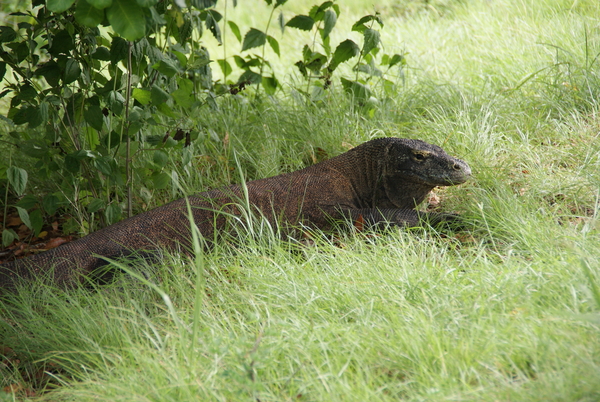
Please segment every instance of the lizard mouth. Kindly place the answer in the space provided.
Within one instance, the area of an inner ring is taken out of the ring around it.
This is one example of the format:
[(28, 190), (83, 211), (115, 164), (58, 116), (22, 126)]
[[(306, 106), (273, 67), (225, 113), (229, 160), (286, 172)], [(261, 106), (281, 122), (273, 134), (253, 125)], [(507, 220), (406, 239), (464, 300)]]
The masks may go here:
[(461, 184), (467, 181), (471, 176), (471, 170), (468, 164), (461, 160), (457, 159), (454, 159), (449, 162), (447, 166), (439, 177), (433, 176), (432, 178), (434, 182), (438, 180), (438, 185), (450, 186), (455, 185)]
[(470, 179), (471, 175), (471, 169), (465, 162), (458, 160), (454, 160), (449, 163), (448, 166), (441, 169), (436, 169), (425, 174), (411, 170), (400, 170), (399, 172), (403, 177), (406, 180), (421, 184), (425, 184), (433, 186), (450, 186), (462, 184)]
[(463, 183), (467, 181), (471, 178), (471, 172), (469, 168), (468, 171), (460, 172), (457, 174), (452, 175), (448, 175), (442, 178), (439, 185), (448, 185), (446, 186), (458, 185)]

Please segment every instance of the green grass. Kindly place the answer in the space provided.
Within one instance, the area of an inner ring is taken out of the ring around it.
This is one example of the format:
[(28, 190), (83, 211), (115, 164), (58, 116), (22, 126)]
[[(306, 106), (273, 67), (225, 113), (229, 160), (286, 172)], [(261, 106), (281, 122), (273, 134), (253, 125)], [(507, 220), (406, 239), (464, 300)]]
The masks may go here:
[[(0, 302), (0, 343), (7, 358), (0, 361), (0, 388), (18, 384), (49, 400), (181, 401), (185, 400), (256, 401), (444, 401), (595, 401), (600, 399), (600, 295), (598, 199), (600, 195), (600, 154), (598, 104), (599, 5), (594, 1), (550, 1), (540, 2), (431, 2), (433, 7), (398, 9), (391, 1), (382, 3), (383, 39), (388, 53), (403, 49), (409, 52), (409, 73), (403, 88), (371, 117), (360, 113), (341, 95), (334, 95), (318, 108), (300, 104), (285, 96), (259, 105), (231, 103), (200, 118), (222, 139), (227, 132), (230, 146), (206, 139), (197, 150), (213, 159), (179, 175), (189, 192), (240, 180), (234, 158), (238, 158), (248, 178), (264, 177), (306, 166), (323, 154), (332, 156), (375, 136), (417, 137), (442, 146), (470, 163), (475, 179), (461, 186), (439, 191), (442, 210), (462, 212), (474, 226), (470, 232), (439, 233), (432, 229), (341, 234), (336, 240), (316, 233), (312, 244), (290, 242), (268, 234), (224, 242), (203, 256), (202, 263), (171, 254), (154, 266), (141, 262), (130, 269), (145, 274), (138, 279), (123, 274), (116, 282), (93, 291), (79, 289), (67, 291), (33, 288)], [(354, 1), (341, 23), (351, 24), (366, 12)], [(282, 66), (297, 59), (293, 54), (282, 57)], [(0, 394), (0, 400), (9, 400), (21, 394)], [(295, 35), (288, 45), (299, 53)]]

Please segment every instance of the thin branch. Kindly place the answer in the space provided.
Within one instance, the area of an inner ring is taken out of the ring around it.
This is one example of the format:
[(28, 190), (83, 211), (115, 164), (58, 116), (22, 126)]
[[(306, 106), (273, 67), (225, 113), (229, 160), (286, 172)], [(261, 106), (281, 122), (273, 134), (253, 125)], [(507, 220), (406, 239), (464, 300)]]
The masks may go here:
[(128, 133), (129, 125), (129, 108), (131, 96), (132, 59), (132, 50), (133, 44), (130, 40), (128, 44), (127, 84), (126, 92), (125, 113), (125, 122), (123, 126), (126, 126), (125, 132), (126, 138), (126, 156), (125, 165), (126, 177), (127, 199), (127, 217), (132, 217), (132, 192), (133, 180), (131, 170), (131, 139)]

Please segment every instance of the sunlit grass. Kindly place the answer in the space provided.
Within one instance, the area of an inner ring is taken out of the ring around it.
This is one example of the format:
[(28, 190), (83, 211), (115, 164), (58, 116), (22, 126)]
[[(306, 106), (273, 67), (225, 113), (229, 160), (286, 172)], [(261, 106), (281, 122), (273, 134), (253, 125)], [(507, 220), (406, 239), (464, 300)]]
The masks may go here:
[[(598, 286), (600, 168), (597, 108), (598, 3), (591, 1), (549, 1), (541, 2), (431, 2), (433, 8), (400, 10), (390, 1), (379, 4), (386, 25), (382, 33), (386, 52), (407, 51), (410, 69), (406, 83), (371, 116), (361, 113), (340, 93), (315, 108), (288, 98), (260, 104), (223, 102), (221, 111), (200, 116), (222, 142), (206, 138), (198, 142), (196, 168), (178, 172), (186, 192), (250, 178), (264, 177), (294, 170), (377, 136), (413, 137), (436, 143), (470, 163), (475, 178), (462, 186), (438, 191), (441, 210), (461, 212), (472, 226), (466, 233), (391, 229), (382, 233), (313, 234), (312, 240), (290, 241), (273, 234), (268, 226), (254, 225), (252, 233), (225, 240), (203, 256), (202, 264), (174, 253), (156, 264), (141, 262), (129, 268), (136, 275), (120, 275), (115, 282), (92, 291), (83, 289), (66, 291), (33, 288), (0, 304), (0, 345), (12, 348), (0, 369), (0, 386), (57, 387), (47, 399), (154, 401), (211, 400), (310, 401), (465, 400), (592, 401), (600, 399), (600, 362)], [(287, 34), (280, 40), (292, 48), (280, 62), (288, 68), (300, 54), (301, 38)], [(367, 12), (354, 1), (338, 23), (347, 27)], [(308, 10), (289, 1), (294, 13)]]

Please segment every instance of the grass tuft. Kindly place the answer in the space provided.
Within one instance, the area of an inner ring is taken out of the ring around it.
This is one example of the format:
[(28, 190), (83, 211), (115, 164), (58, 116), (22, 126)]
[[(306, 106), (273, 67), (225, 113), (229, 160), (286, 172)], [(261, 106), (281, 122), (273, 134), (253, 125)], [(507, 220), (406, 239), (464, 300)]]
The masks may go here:
[[(193, 260), (173, 252), (154, 263), (141, 260), (129, 266), (112, 263), (126, 272), (111, 283), (94, 289), (59, 290), (35, 286), (0, 301), (0, 401), (14, 396), (56, 400), (124, 400), (128, 401), (241, 400), (321, 401), (462, 400), (594, 401), (600, 399), (599, 282), (600, 236), (599, 232), (600, 156), (598, 106), (599, 2), (590, 0), (501, 1), (493, 2), (413, 1), (398, 7), (392, 0), (378, 4), (386, 25), (381, 35), (388, 54), (406, 49), (410, 67), (396, 94), (384, 96), (373, 114), (364, 113), (336, 90), (320, 104), (307, 105), (288, 95), (254, 104), (224, 99), (220, 109), (199, 117), (210, 130), (194, 144), (194, 167), (177, 170), (184, 193), (291, 171), (340, 153), (371, 138), (385, 136), (419, 138), (439, 145), (470, 163), (475, 177), (463, 186), (436, 191), (439, 200), (423, 207), (464, 214), (468, 230), (438, 232), (433, 228), (331, 235), (313, 232), (310, 241), (285, 239), (262, 220), (248, 220), (235, 238), (226, 238)], [(338, 24), (350, 23), (366, 13), (361, 2), (348, 2)], [(296, 55), (283, 55), (281, 64), (292, 65)], [(169, 194), (160, 194), (148, 206), (169, 199)], [(289, 72), (291, 88), (298, 79)], [(287, 34), (280, 43), (296, 40)]]

